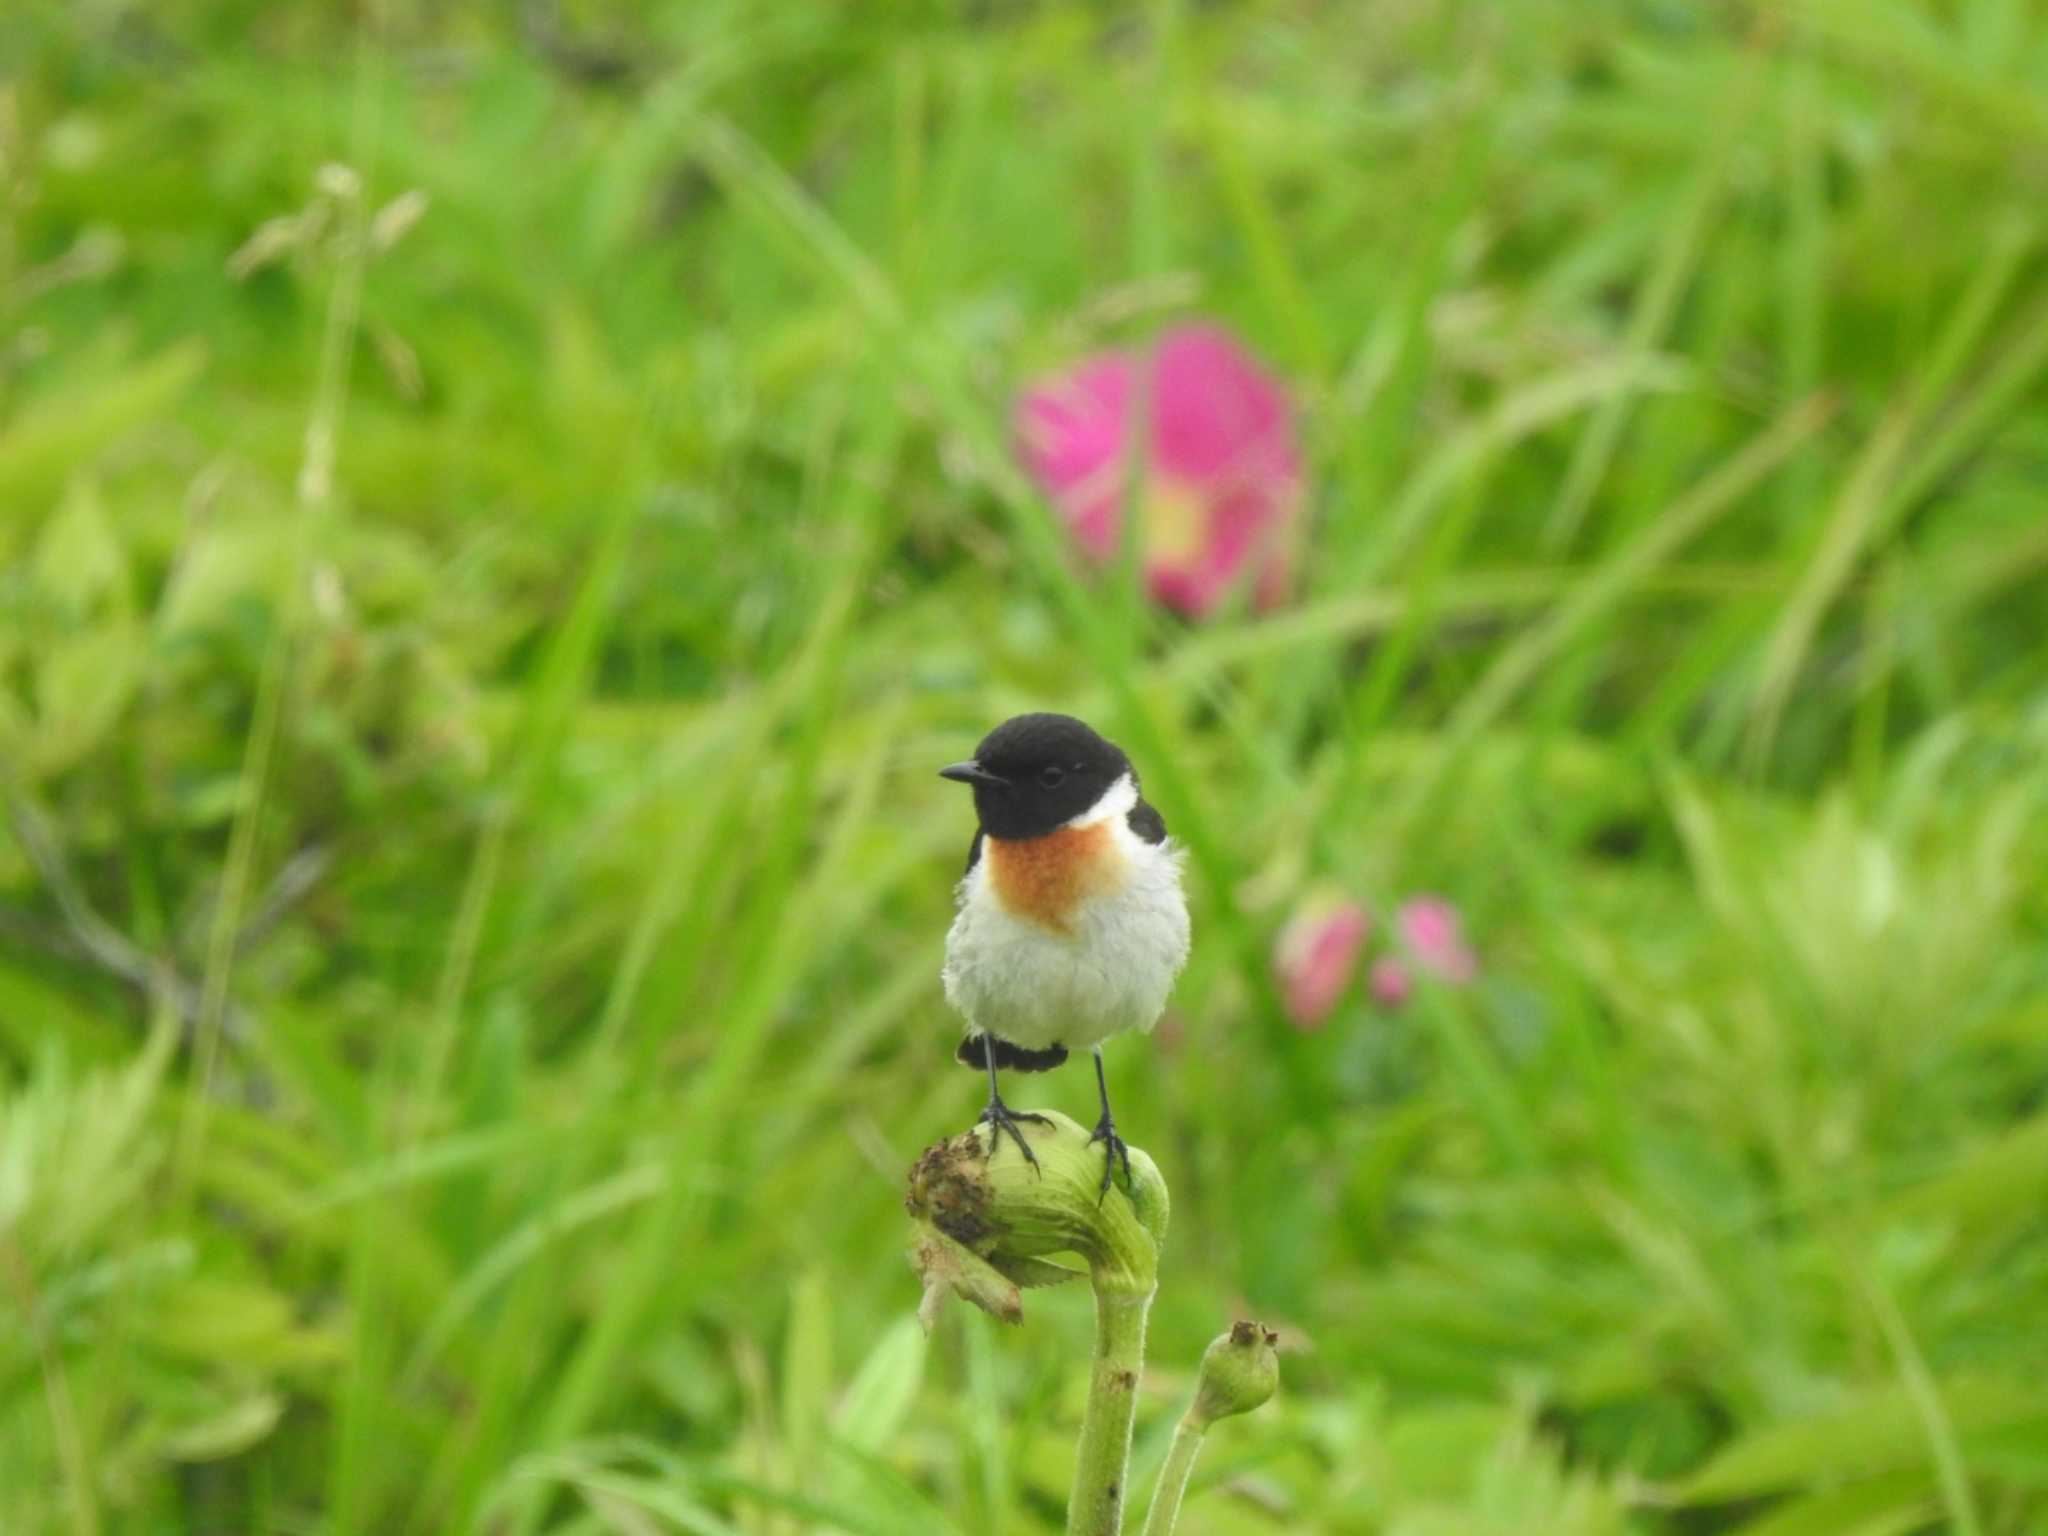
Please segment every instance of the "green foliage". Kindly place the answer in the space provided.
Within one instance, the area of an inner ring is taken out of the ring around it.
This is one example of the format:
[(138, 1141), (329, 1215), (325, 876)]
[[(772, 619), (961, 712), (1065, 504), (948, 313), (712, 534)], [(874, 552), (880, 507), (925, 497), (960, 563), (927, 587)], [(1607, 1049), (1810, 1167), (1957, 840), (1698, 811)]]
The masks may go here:
[[(934, 979), (965, 811), (931, 772), (1014, 707), (1070, 708), (1129, 746), (1192, 861), (1197, 951), (1158, 1039), (1111, 1048), (1120, 1118), (1175, 1188), (1132, 1476), (1149, 1484), (1218, 1318), (1250, 1314), (1282, 1328), (1287, 1390), (1208, 1449), (1186, 1527), (1219, 1532), (2038, 1533), (2048, 1528), (2048, 883), (2048, 254), (2042, 249), (2048, 18), (2032, 0), (1254, 6), (366, 5), (17, 0), (0, 56), (0, 1528), (26, 1532), (1055, 1531), (1081, 1402), (1087, 1297), (1037, 1291), (1021, 1332), (962, 1315), (923, 1345), (901, 1252), (901, 1169), (976, 1104)], [(1006, 452), (1008, 394), (1034, 371), (1197, 309), (1233, 323), (1300, 388), (1315, 491), (1296, 601), (1187, 628), (1080, 574)], [(1483, 957), (1482, 985), (1297, 1033), (1277, 1008), (1266, 955), (1296, 892), (1313, 882), (1458, 900)], [(1031, 1086), (1073, 1112), (1094, 1089), (1073, 1071)]]

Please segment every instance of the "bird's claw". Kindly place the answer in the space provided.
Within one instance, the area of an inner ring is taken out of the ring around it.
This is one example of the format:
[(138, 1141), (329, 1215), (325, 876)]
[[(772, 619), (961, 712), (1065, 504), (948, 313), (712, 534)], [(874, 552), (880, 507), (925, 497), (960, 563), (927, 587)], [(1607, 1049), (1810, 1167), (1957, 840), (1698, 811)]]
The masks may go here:
[(1017, 1122), (1026, 1120), (1048, 1125), (1052, 1123), (1047, 1116), (1033, 1112), (1014, 1112), (998, 1098), (992, 1098), (980, 1116), (980, 1123), (989, 1124), (994, 1128), (989, 1151), (991, 1158), (1005, 1133), (1014, 1141), (1019, 1151), (1034, 1170), (1041, 1172), (1038, 1161), (1020, 1130)]
[(1105, 1144), (1105, 1162), (1098, 1199), (1105, 1198), (1112, 1182), (1114, 1166), (1121, 1160), (1126, 1186), (1132, 1181), (1128, 1146), (1117, 1133), (1112, 1119), (1106, 1113), (1097, 1123), (1089, 1139), (1091, 1145), (1099, 1141)]

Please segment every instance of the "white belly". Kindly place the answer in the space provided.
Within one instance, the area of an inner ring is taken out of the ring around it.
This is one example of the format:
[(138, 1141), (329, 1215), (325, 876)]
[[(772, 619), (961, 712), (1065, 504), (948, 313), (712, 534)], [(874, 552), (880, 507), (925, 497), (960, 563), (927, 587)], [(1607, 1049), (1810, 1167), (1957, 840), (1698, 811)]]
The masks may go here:
[(960, 909), (948, 936), (943, 981), (948, 1000), (965, 1015), (970, 1028), (1029, 1049), (1087, 1049), (1124, 1030), (1149, 1031), (1159, 1017), (1189, 950), (1190, 927), (1179, 879), (1180, 853), (1169, 844), (1145, 844), (1119, 825), (1117, 829), (1130, 874), (1117, 888), (1083, 904), (1062, 932), (1006, 912), (991, 886), (986, 858), (961, 881)]

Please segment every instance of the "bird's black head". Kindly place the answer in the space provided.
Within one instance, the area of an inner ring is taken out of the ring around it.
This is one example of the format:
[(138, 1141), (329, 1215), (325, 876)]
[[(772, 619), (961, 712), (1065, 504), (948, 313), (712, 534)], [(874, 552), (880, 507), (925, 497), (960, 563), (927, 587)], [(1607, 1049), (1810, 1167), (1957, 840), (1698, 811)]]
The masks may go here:
[(1059, 714), (1035, 713), (1013, 717), (989, 733), (977, 747), (973, 759), (941, 769), (941, 776), (972, 785), (980, 825), (989, 836), (1010, 841), (1044, 836), (1094, 805), (1119, 777), (1134, 770), (1123, 752), (1080, 720)]

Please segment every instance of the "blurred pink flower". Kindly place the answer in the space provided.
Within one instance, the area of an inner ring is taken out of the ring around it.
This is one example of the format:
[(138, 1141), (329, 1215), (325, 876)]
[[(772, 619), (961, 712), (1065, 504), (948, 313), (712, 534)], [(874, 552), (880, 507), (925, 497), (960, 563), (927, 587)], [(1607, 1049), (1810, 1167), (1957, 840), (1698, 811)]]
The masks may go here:
[[(1148, 355), (1119, 351), (1098, 354), (1027, 390), (1016, 408), (1016, 430), (1024, 466), (1057, 507), (1086, 556), (1103, 565), (1118, 558), (1126, 474), (1145, 472), (1139, 550), (1152, 596), (1190, 618), (1201, 618), (1215, 609), (1249, 565), (1253, 572), (1254, 599), (1262, 605), (1279, 600), (1287, 584), (1287, 534), (1301, 499), (1302, 475), (1298, 443), (1286, 391), (1229, 333), (1213, 325), (1189, 325), (1165, 333)], [(1150, 392), (1150, 463), (1126, 464), (1127, 431), (1141, 394)], [(1142, 389), (1139, 369), (1150, 362), (1149, 392)]]
[(1411, 994), (1413, 986), (1412, 979), (1404, 962), (1393, 955), (1384, 955), (1376, 960), (1370, 970), (1368, 988), (1375, 1002), (1386, 1008), (1395, 1009), (1403, 1005)]
[(1301, 907), (1280, 932), (1275, 945), (1274, 964), (1289, 1017), (1300, 1030), (1315, 1030), (1327, 1019), (1351, 981), (1371, 923), (1365, 908), (1347, 899), (1324, 899)]
[(1420, 967), (1447, 982), (1462, 984), (1471, 982), (1477, 974), (1477, 962), (1463, 935), (1461, 919), (1455, 907), (1446, 899), (1434, 896), (1418, 896), (1404, 903), (1395, 914), (1395, 925), (1409, 953)]

